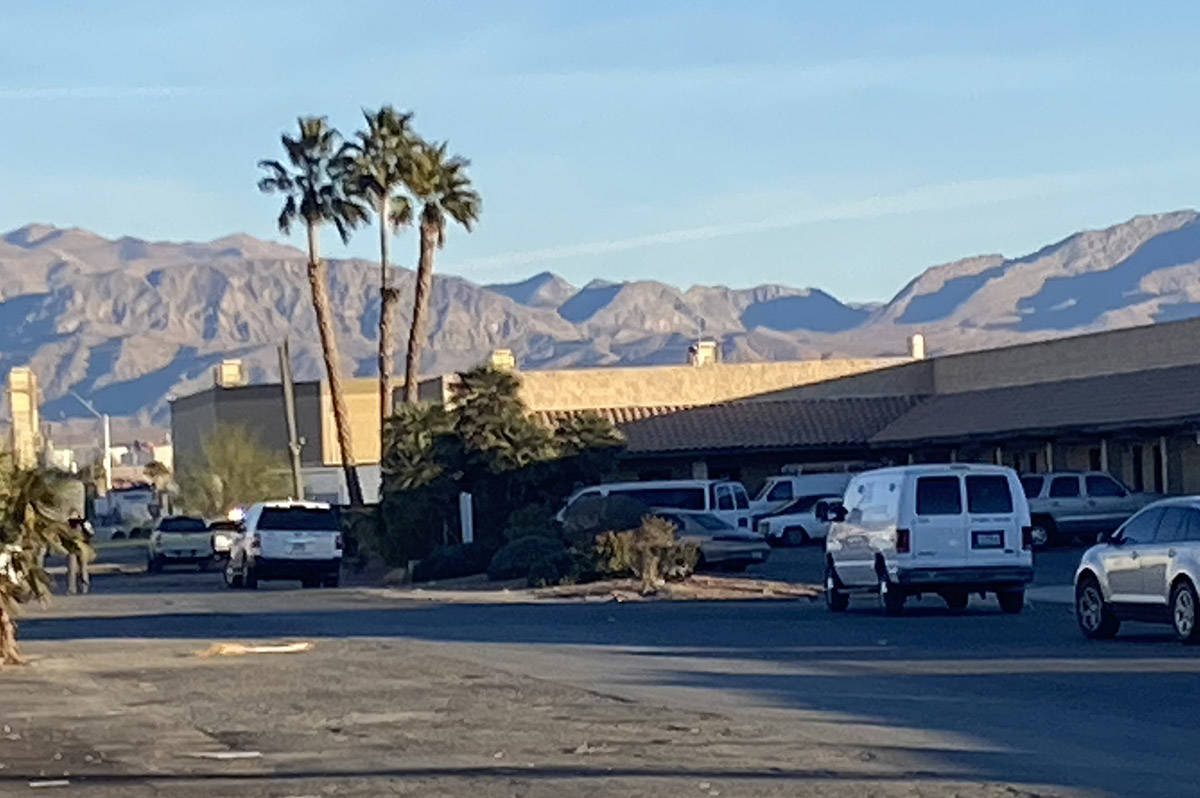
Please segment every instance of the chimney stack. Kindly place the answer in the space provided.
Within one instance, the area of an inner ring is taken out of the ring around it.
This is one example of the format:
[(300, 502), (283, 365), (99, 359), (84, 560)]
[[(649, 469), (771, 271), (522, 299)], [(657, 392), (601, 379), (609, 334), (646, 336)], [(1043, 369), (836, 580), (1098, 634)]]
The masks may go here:
[(698, 367), (718, 363), (720, 352), (718, 342), (713, 339), (702, 339), (688, 347), (688, 361), (690, 365)]
[(908, 349), (909, 357), (915, 360), (923, 360), (926, 356), (926, 342), (923, 333), (915, 333), (908, 338)]
[(247, 384), (247, 376), (242, 359), (226, 359), (214, 368), (214, 382), (217, 387), (226, 388), (239, 387)]

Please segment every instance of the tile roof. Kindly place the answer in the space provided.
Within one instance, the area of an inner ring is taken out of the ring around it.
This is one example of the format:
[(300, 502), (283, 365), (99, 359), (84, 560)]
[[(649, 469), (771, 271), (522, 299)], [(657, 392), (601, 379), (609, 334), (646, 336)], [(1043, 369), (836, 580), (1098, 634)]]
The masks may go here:
[(549, 426), (565, 418), (586, 413), (593, 413), (607, 419), (618, 426), (630, 422), (676, 412), (690, 408), (693, 405), (664, 405), (660, 406), (634, 407), (606, 407), (583, 410), (545, 410), (535, 411), (531, 414), (538, 421)]
[(742, 401), (694, 407), (618, 422), (627, 439), (627, 452), (631, 454), (726, 450), (760, 450), (806, 448), (827, 448), (866, 443), (874, 434), (918, 404), (922, 397), (906, 396), (760, 401)]
[(1088, 428), (1151, 426), (1158, 423), (1200, 420), (1200, 365), (1184, 366), (934, 396), (893, 421), (871, 438), (872, 443), (885, 444)]

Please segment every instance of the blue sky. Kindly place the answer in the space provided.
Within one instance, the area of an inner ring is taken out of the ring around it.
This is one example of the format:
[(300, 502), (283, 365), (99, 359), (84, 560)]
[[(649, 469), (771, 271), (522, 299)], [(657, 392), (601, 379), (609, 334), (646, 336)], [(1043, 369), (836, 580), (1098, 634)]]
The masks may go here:
[[(6, 46), (0, 53), (0, 113), (6, 150), (0, 161), (0, 230), (38, 221), (153, 239), (209, 239), (237, 231), (276, 238), (277, 199), (256, 193), (256, 160), (279, 155), (278, 136), (300, 114), (323, 113), (349, 134), (362, 122), (358, 109), (388, 103), (416, 111), (416, 128), (473, 160), (472, 175), (484, 198), (484, 214), (474, 234), (453, 229), (438, 268), (482, 282), (514, 280), (547, 268), (579, 284), (593, 277), (743, 286), (766, 282), (817, 286), (848, 300), (885, 300), (925, 266), (983, 252), (1021, 255), (1077, 229), (1110, 225), (1137, 214), (1200, 206), (1200, 49), (1200, 6), (1193, 3), (1117, 3), (498, 2), (420, 3), (386, 2), (47, 2), (5, 8)], [(392, 247), (402, 265), (412, 265), (417, 244), (409, 232)], [(375, 236), (364, 230), (350, 243), (349, 254), (372, 256)], [(348, 254), (327, 235), (328, 255)]]

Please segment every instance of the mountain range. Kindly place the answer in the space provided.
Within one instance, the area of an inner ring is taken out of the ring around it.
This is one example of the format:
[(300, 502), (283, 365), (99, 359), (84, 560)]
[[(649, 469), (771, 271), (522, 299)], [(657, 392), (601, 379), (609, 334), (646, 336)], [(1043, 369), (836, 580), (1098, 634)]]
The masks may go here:
[[(720, 286), (677, 287), (656, 281), (611, 282), (598, 279), (579, 287), (547, 271), (516, 283), (481, 285), (444, 273), (435, 278), (424, 373), (435, 374), (472, 366), (496, 348), (512, 348), (522, 368), (681, 363), (698, 334), (720, 340), (723, 358), (736, 361), (901, 354), (910, 333), (925, 333), (931, 353), (947, 353), (1200, 315), (1200, 222), (1195, 211), (1140, 216), (1106, 229), (1079, 232), (1026, 256), (978, 255), (926, 269), (888, 302), (875, 305), (849, 305), (818, 289), (771, 285), (737, 289)], [(128, 237), (112, 240), (81, 229), (32, 224), (0, 236), (0, 374), (17, 365), (32, 365), (41, 383), (44, 419), (54, 420), (86, 413), (69, 391), (91, 398), (102, 411), (151, 423), (165, 421), (169, 396), (187, 394), (211, 385), (211, 367), (225, 357), (242, 357), (253, 381), (277, 380), (275, 345), (290, 336), (297, 379), (321, 377), (321, 358), (305, 275), (305, 254), (292, 247), (239, 234), (204, 242), (152, 242)], [(378, 315), (377, 265), (365, 259), (330, 260), (330, 293), (339, 318), (338, 334), (345, 371), (357, 375), (374, 374)], [(397, 267), (394, 282), (410, 298), (414, 273)], [(410, 308), (402, 301), (398, 329), (407, 334)]]

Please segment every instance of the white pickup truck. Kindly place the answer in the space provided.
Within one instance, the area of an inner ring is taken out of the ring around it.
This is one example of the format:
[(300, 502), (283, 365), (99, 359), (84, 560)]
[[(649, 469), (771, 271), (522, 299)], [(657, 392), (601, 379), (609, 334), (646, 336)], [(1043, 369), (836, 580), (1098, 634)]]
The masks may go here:
[(169, 516), (161, 519), (157, 522), (147, 541), (147, 571), (153, 573), (161, 572), (166, 565), (197, 565), (204, 571), (213, 560), (214, 554), (211, 534), (204, 519), (186, 516)]

